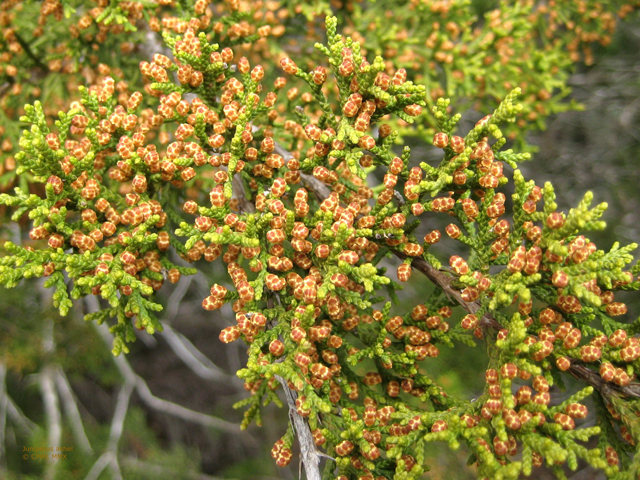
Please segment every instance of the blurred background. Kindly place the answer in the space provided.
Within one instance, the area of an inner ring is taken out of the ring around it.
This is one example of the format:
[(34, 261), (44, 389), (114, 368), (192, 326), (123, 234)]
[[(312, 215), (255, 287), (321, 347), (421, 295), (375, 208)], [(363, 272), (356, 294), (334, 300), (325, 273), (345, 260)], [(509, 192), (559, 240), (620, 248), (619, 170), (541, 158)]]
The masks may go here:
[[(84, 322), (83, 315), (96, 309), (96, 303), (78, 302), (68, 317), (59, 317), (40, 281), (25, 282), (13, 289), (0, 291), (0, 446), (0, 479), (101, 479), (116, 478), (108, 456), (118, 454), (121, 479), (298, 479), (298, 457), (285, 470), (276, 467), (269, 453), (273, 444), (286, 430), (287, 412), (272, 405), (264, 409), (261, 428), (253, 424), (245, 432), (238, 429), (243, 413), (232, 406), (247, 396), (241, 381), (233, 375), (245, 363), (245, 345), (238, 341), (224, 346), (217, 338), (221, 329), (233, 323), (231, 309), (205, 313), (200, 304), (219, 275), (226, 274), (205, 263), (200, 273), (161, 290), (160, 297), (165, 309), (159, 314), (166, 331), (152, 337), (142, 332), (127, 356), (112, 357), (109, 329)], [(596, 202), (608, 202), (607, 231), (588, 235), (600, 248), (607, 249), (617, 240), (624, 244), (640, 240), (640, 22), (628, 21), (620, 24), (610, 47), (594, 51), (594, 64), (588, 67), (580, 64), (569, 82), (573, 90), (569, 98), (582, 104), (582, 110), (564, 112), (551, 118), (546, 130), (530, 134), (528, 141), (538, 149), (533, 160), (521, 166), (527, 178), (535, 179), (539, 186), (550, 180), (555, 186), (560, 208), (566, 210), (577, 204), (587, 189), (594, 192)], [(457, 345), (454, 351), (442, 346), (440, 357), (429, 360), (431, 376), (451, 393), (467, 399), (479, 395), (483, 389), (486, 352), (480, 346), (473, 348)], [(469, 453), (432, 444), (430, 478), (475, 478), (474, 472), (465, 465)], [(47, 447), (51, 427), (60, 431), (61, 445), (73, 448), (53, 469), (47, 461), (22, 460), (24, 448)], [(412, 282), (399, 294), (401, 301), (417, 304), (430, 287), (424, 282)], [(466, 111), (458, 133), (464, 134), (485, 112)], [(412, 157), (437, 161), (439, 151), (417, 144)], [(567, 472), (574, 479), (599, 478), (589, 469), (581, 466), (577, 472)], [(631, 319), (640, 315), (640, 302), (626, 297)], [(22, 233), (16, 224), (9, 234), (19, 241)], [(452, 252), (440, 250), (441, 259)], [(547, 478), (542, 470), (536, 478)]]

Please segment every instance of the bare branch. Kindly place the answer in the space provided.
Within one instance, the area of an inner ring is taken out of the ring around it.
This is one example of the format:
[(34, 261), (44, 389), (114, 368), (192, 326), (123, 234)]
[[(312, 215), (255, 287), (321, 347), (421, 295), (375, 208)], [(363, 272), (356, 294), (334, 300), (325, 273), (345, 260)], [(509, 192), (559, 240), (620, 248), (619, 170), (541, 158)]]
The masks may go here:
[(109, 439), (106, 450), (112, 454), (109, 464), (112, 474), (114, 480), (121, 480), (121, 474), (117, 456), (118, 446), (124, 427), (124, 423), (128, 409), (131, 395), (135, 386), (130, 382), (126, 380), (119, 393), (113, 418), (111, 428)]
[(163, 317), (164, 322), (170, 322), (174, 320), (177, 315), (181, 302), (191, 285), (194, 276), (189, 276), (187, 277), (181, 277), (175, 289), (167, 300), (167, 309)]
[(236, 434), (240, 433), (239, 425), (220, 419), (216, 417), (192, 410), (175, 403), (154, 396), (145, 381), (136, 375), (136, 391), (143, 401), (150, 407), (184, 420), (200, 424), (214, 429)]
[(40, 429), (40, 427), (29, 419), (21, 410), (15, 403), (10, 396), (6, 395), (7, 397), (7, 412), (9, 417), (15, 425), (22, 429), (25, 434), (30, 435), (35, 431)]
[(63, 401), (65, 412), (70, 424), (71, 429), (75, 439), (81, 451), (86, 454), (93, 455), (93, 450), (84, 429), (80, 413), (77, 404), (77, 400), (74, 395), (66, 375), (60, 366), (57, 366), (55, 374), (55, 382), (60, 396)]
[[(283, 388), (289, 410), (289, 415), (290, 419), (293, 423), (301, 451), (301, 461), (304, 466), (307, 480), (321, 480), (320, 467), (320, 456), (326, 456), (317, 450), (310, 427), (307, 420), (300, 415), (296, 407), (297, 392), (290, 388), (286, 380), (278, 375), (274, 375)], [(273, 298), (267, 298), (267, 304), (268, 308), (273, 308)], [(282, 357), (278, 362), (284, 361), (285, 357)]]
[[(213, 416), (191, 410), (175, 403), (156, 397), (149, 388), (145, 380), (136, 374), (126, 358), (122, 355), (114, 358), (114, 362), (126, 382), (133, 384), (136, 391), (144, 403), (151, 408), (185, 420), (200, 424), (204, 426), (236, 434), (240, 433), (239, 425), (223, 420)], [(109, 327), (105, 324), (98, 325), (94, 325), (109, 348), (113, 343), (113, 336), (109, 331)], [(96, 297), (85, 297), (90, 311), (96, 311), (100, 308)]]
[(195, 480), (222, 480), (221, 477), (216, 477), (196, 472), (192, 472), (178, 471), (160, 466), (149, 462), (145, 462), (135, 457), (125, 457), (122, 463), (130, 469), (140, 471), (148, 475), (150, 473), (156, 476), (156, 478), (183, 478)]
[[(55, 379), (56, 371), (54, 366), (46, 363), (42, 370), (38, 375), (38, 380), (43, 400), (45, 415), (48, 437), (47, 441), (49, 447), (55, 447), (59, 446), (62, 435), (62, 424), (59, 399), (55, 389)], [(55, 342), (53, 330), (54, 326), (52, 318), (45, 318), (43, 323), (42, 344), (42, 349), (45, 354), (51, 354), (55, 349)], [(56, 458), (46, 463), (43, 479), (47, 480), (52, 480), (56, 477), (56, 472), (59, 460)], [(42, 282), (37, 284), (42, 303), (46, 305), (46, 292)]]
[(324, 183), (317, 179), (312, 175), (301, 173), (300, 176), (304, 185), (313, 193), (314, 193), (319, 201), (321, 201), (329, 197), (331, 192), (329, 188)]
[(320, 460), (310, 428), (306, 419), (301, 416), (298, 412), (295, 404), (297, 396), (296, 392), (289, 388), (286, 380), (282, 376), (275, 375), (275, 377), (281, 384), (283, 388), (289, 409), (289, 415), (293, 422), (298, 440), (301, 450), (301, 457), (305, 470), (307, 480), (321, 480), (320, 470), (319, 468)]
[[(54, 447), (59, 446), (62, 434), (61, 415), (58, 397), (55, 390), (54, 380), (55, 376), (55, 368), (47, 364), (39, 374), (39, 380), (45, 412), (48, 436), (47, 442), (49, 447)], [(46, 480), (51, 480), (55, 479), (58, 462), (58, 458), (46, 462), (45, 470), (43, 478)]]
[[(125, 379), (125, 382), (132, 382), (136, 391), (146, 405), (151, 408), (191, 422), (198, 423), (205, 426), (232, 433), (239, 433), (239, 425), (202, 413), (194, 411), (169, 401), (154, 396), (148, 386), (145, 380), (138, 376), (133, 370), (129, 363), (122, 355), (118, 357), (114, 357), (114, 361), (118, 369)], [(106, 325), (103, 324), (97, 327), (109, 347), (113, 343), (113, 338)]]
[(110, 468), (113, 480), (122, 480), (122, 476), (117, 456), (119, 442), (123, 432), (125, 420), (134, 386), (132, 382), (125, 381), (125, 382), (118, 394), (118, 397), (111, 425), (109, 438), (105, 452), (97, 460), (90, 471), (85, 478), (85, 480), (96, 480), (107, 466)]
[(158, 342), (156, 338), (152, 335), (148, 334), (146, 331), (142, 330), (135, 329), (134, 333), (137, 340), (141, 341), (147, 348), (152, 349), (158, 347)]
[(97, 480), (100, 475), (105, 468), (109, 465), (113, 457), (113, 453), (107, 451), (102, 454), (94, 464), (84, 480)]
[(6, 472), (6, 459), (5, 444), (6, 446), (5, 437), (7, 420), (8, 398), (6, 390), (6, 368), (5, 364), (0, 362), (0, 473)]
[[(467, 302), (463, 300), (460, 290), (452, 287), (451, 284), (455, 279), (454, 277), (437, 269), (421, 257), (414, 257), (412, 261), (412, 266), (429, 278), (430, 280), (441, 288), (449, 298), (454, 299), (459, 304), (468, 312), (474, 314), (480, 309), (480, 302)], [(481, 326), (498, 329), (503, 328), (495, 318), (489, 314), (485, 314), (480, 321)], [(402, 252), (392, 249), (391, 251), (400, 259), (405, 260), (408, 256)]]
[(238, 199), (239, 203), (239, 209), (240, 213), (253, 213), (256, 211), (255, 206), (251, 201), (247, 199), (241, 175), (242, 174), (238, 173), (233, 176), (232, 185), (234, 196)]
[(131, 395), (133, 391), (134, 385), (132, 382), (125, 382), (119, 393), (114, 414), (107, 448), (113, 451), (117, 451), (117, 445), (122, 434), (124, 426), (124, 420), (125, 420)]
[(161, 334), (176, 355), (197, 375), (201, 378), (206, 380), (221, 381), (237, 381), (237, 377), (229, 375), (223, 371), (217, 366), (199, 350), (183, 335), (175, 330), (167, 324), (163, 323), (164, 330)]

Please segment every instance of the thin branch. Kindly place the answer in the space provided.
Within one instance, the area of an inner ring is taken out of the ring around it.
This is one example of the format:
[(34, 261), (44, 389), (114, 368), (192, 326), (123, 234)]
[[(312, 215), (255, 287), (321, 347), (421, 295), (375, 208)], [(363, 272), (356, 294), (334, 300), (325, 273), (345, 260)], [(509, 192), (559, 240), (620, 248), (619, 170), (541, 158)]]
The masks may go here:
[(134, 386), (130, 383), (125, 382), (119, 393), (111, 425), (109, 440), (105, 452), (101, 455), (85, 478), (85, 480), (96, 480), (106, 467), (110, 467), (113, 480), (123, 480), (117, 455), (118, 445), (124, 429), (124, 423), (128, 409), (130, 399)]
[(121, 473), (117, 457), (118, 445), (124, 429), (124, 423), (128, 411), (130, 399), (135, 386), (130, 382), (126, 381), (119, 392), (111, 428), (109, 439), (107, 446), (107, 451), (112, 453), (112, 457), (109, 464), (114, 480), (121, 480)]
[[(236, 434), (240, 433), (239, 425), (203, 413), (197, 412), (172, 402), (156, 397), (149, 388), (145, 380), (136, 374), (126, 358), (122, 355), (113, 358), (115, 364), (127, 383), (128, 382), (134, 385), (136, 392), (145, 404), (151, 408), (191, 422), (197, 423), (204, 426)], [(110, 348), (113, 343), (113, 337), (107, 324), (97, 325), (93, 323), (107, 345)], [(85, 297), (85, 299), (89, 307), (89, 311), (97, 311), (99, 307), (97, 298), (93, 296)]]
[[(460, 290), (453, 287), (451, 285), (455, 278), (447, 273), (437, 269), (421, 257), (414, 257), (412, 261), (412, 266), (429, 278), (430, 280), (441, 288), (449, 298), (454, 299), (459, 304), (468, 312), (474, 314), (480, 309), (480, 302), (467, 302), (463, 300)], [(502, 327), (498, 321), (490, 314), (485, 314), (480, 321), (481, 327), (490, 327), (496, 329), (501, 329)], [(408, 256), (402, 252), (391, 248), (392, 253), (404, 261)]]
[(199, 350), (183, 335), (175, 330), (167, 324), (163, 322), (163, 330), (161, 334), (173, 351), (183, 362), (187, 366), (197, 375), (201, 378), (206, 380), (221, 381), (236, 381), (237, 377), (229, 375), (223, 371), (217, 366)]
[(178, 471), (148, 462), (146, 462), (134, 457), (125, 457), (122, 463), (129, 468), (140, 472), (144, 472), (147, 476), (151, 474), (158, 478), (183, 478), (193, 480), (222, 480), (221, 477), (216, 477), (196, 472), (192, 472)]
[[(210, 286), (208, 280), (202, 271), (198, 270), (198, 272), (194, 275), (192, 277), (193, 280), (200, 289), (199, 292), (201, 295), (208, 296), (209, 294)], [(178, 263), (174, 261), (173, 263)], [(179, 258), (181, 257), (176, 257)]]
[[(47, 364), (39, 375), (39, 380), (45, 412), (48, 436), (47, 442), (49, 447), (54, 447), (59, 446), (62, 434), (61, 415), (58, 397), (55, 390), (54, 380), (55, 376), (55, 368)], [(55, 479), (58, 462), (58, 458), (46, 462), (45, 470), (43, 478), (46, 480), (51, 480)]]
[(239, 203), (239, 209), (241, 213), (253, 213), (256, 211), (255, 206), (249, 199), (247, 199), (242, 178), (240, 173), (238, 173), (233, 176), (232, 185), (234, 196), (238, 199)]
[[(172, 402), (159, 398), (152, 394), (145, 380), (135, 373), (127, 360), (122, 356), (114, 357), (114, 361), (121, 374), (125, 379), (125, 382), (131, 382), (135, 387), (136, 391), (144, 403), (151, 408), (194, 423), (231, 433), (238, 433), (240, 429), (238, 425), (206, 414), (194, 411)], [(112, 345), (113, 339), (107, 325), (103, 324), (96, 327), (108, 346)]]
[[(48, 447), (56, 447), (60, 445), (62, 434), (62, 424), (59, 399), (55, 389), (55, 377), (56, 371), (54, 366), (47, 363), (38, 375), (38, 379), (40, 386), (45, 413), (48, 437)], [(55, 348), (54, 327), (52, 318), (46, 318), (43, 323), (42, 346), (42, 350), (46, 356), (53, 355)], [(56, 458), (46, 463), (43, 479), (47, 480), (52, 480), (56, 477), (56, 472), (59, 460)], [(43, 286), (43, 282), (39, 282), (37, 285), (42, 304), (46, 305), (45, 295), (46, 291)]]
[(11, 397), (7, 395), (7, 409), (8, 415), (12, 422), (22, 430), (27, 436), (31, 435), (35, 431), (40, 430), (40, 427), (29, 419), (21, 410), (16, 404)]
[(240, 433), (239, 425), (220, 419), (216, 417), (192, 410), (175, 403), (154, 396), (146, 383), (143, 379), (136, 375), (136, 391), (141, 398), (149, 407), (187, 421), (197, 423), (204, 426), (234, 434)]
[(68, 419), (74, 437), (80, 449), (84, 454), (93, 455), (93, 450), (84, 429), (82, 420), (75, 396), (70, 385), (67, 377), (63, 370), (58, 365), (55, 375), (55, 382), (60, 396), (63, 401), (65, 412)]
[(158, 343), (157, 339), (153, 336), (148, 334), (145, 330), (141, 330), (135, 329), (134, 332), (136, 339), (141, 341), (147, 348), (152, 349), (157, 347)]
[(297, 396), (296, 392), (289, 388), (286, 380), (282, 376), (275, 375), (275, 378), (279, 381), (283, 388), (289, 409), (289, 415), (293, 422), (301, 451), (301, 459), (304, 466), (307, 480), (321, 480), (319, 465), (320, 465), (320, 457), (316, 448), (310, 428), (306, 419), (301, 416), (298, 412), (295, 404)]
[(109, 438), (105, 452), (99, 457), (85, 478), (85, 480), (97, 480), (104, 469), (108, 466), (111, 471), (113, 480), (122, 480), (122, 476), (117, 456), (118, 445), (124, 429), (124, 423), (128, 409), (130, 400), (134, 387), (134, 383), (125, 381), (119, 392), (113, 417), (112, 419)]
[(25, 53), (28, 57), (32, 59), (36, 66), (44, 70), (44, 74), (49, 73), (49, 69), (47, 65), (43, 63), (43, 61), (36, 56), (31, 49), (29, 43), (22, 39), (18, 32), (13, 31), (16, 40), (20, 45), (23, 49)]
[(113, 453), (108, 451), (103, 453), (93, 465), (91, 469), (88, 473), (84, 480), (97, 480), (102, 472), (112, 461)]
[(0, 362), (0, 473), (6, 472), (6, 453), (5, 448), (6, 440), (5, 442), (7, 420), (8, 398), (6, 390), (6, 372), (7, 372), (5, 364)]
[(182, 276), (175, 289), (169, 297), (167, 301), (167, 310), (163, 317), (164, 322), (170, 322), (174, 320), (178, 313), (181, 302), (191, 285), (194, 276), (189, 276), (187, 277), (183, 277)]
[(312, 175), (301, 173), (300, 176), (303, 183), (308, 189), (314, 193), (319, 201), (322, 201), (330, 196), (331, 191), (330, 191), (329, 187), (319, 180)]
[[(286, 380), (278, 375), (274, 375), (283, 388), (289, 410), (289, 416), (293, 423), (300, 447), (301, 453), (301, 461), (304, 466), (307, 480), (321, 480), (320, 467), (320, 452), (317, 450), (310, 427), (307, 420), (300, 415), (296, 407), (297, 392), (290, 388)], [(274, 298), (267, 298), (267, 307), (271, 309), (274, 305)], [(283, 356), (280, 361), (285, 361)]]

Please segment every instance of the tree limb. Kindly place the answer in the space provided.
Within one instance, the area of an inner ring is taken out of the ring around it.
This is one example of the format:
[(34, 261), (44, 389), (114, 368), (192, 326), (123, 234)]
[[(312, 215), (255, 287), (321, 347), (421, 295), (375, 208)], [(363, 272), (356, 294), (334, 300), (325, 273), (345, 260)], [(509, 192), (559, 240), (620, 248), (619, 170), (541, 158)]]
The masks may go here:
[(191, 284), (194, 277), (190, 276), (186, 277), (182, 276), (176, 287), (167, 300), (167, 309), (163, 316), (164, 322), (172, 322), (178, 314), (179, 307), (182, 300), (186, 294)]
[(135, 386), (131, 381), (126, 381), (119, 392), (111, 428), (107, 449), (112, 455), (109, 463), (114, 480), (121, 480), (121, 474), (117, 456), (118, 449), (118, 445), (124, 429), (124, 423), (129, 406), (131, 396)]
[[(310, 427), (307, 420), (300, 415), (296, 407), (297, 392), (290, 388), (286, 380), (282, 377), (278, 375), (274, 375), (283, 388), (289, 410), (289, 416), (294, 426), (301, 452), (301, 461), (304, 466), (307, 480), (321, 480), (320, 467), (320, 452), (317, 450)], [(267, 298), (267, 307), (271, 309), (274, 305), (273, 298)], [(285, 361), (283, 357), (278, 361)]]
[[(451, 285), (455, 278), (448, 274), (437, 269), (421, 257), (413, 257), (411, 265), (426, 276), (435, 284), (439, 286), (445, 293), (448, 297), (454, 299), (459, 304), (468, 312), (474, 314), (480, 309), (480, 302), (467, 302), (463, 300), (460, 290), (453, 287)], [(498, 329), (503, 328), (497, 320), (491, 315), (487, 313), (480, 319), (480, 326)], [(391, 248), (391, 252), (399, 258), (404, 260), (409, 257), (402, 252)]]
[[(274, 376), (281, 384), (283, 388), (289, 409), (289, 413), (290, 417), (293, 421), (301, 451), (301, 460), (304, 466), (307, 480), (321, 480), (319, 465), (320, 463), (320, 456), (313, 440), (313, 436), (307, 421), (298, 412), (295, 405), (297, 394), (294, 390), (290, 389), (285, 379), (277, 375)], [(248, 212), (255, 212), (255, 205), (246, 199), (244, 188), (240, 174), (236, 174), (233, 179), (232, 183), (234, 191), (234, 195), (239, 199), (241, 211)], [(329, 196), (329, 189), (311, 175), (301, 173), (301, 177), (304, 183), (310, 185), (310, 189), (318, 195), (324, 195)], [(286, 159), (291, 158), (291, 154), (276, 142), (276, 151)], [(267, 303), (269, 308), (273, 308), (273, 300), (268, 298)]]
[(93, 450), (84, 429), (80, 413), (77, 404), (77, 402), (65, 373), (57, 364), (55, 371), (55, 381), (59, 394), (62, 399), (66, 415), (69, 421), (72, 432), (80, 449), (84, 454), (93, 455)]
[(4, 363), (0, 362), (0, 473), (6, 474), (5, 444), (6, 445), (5, 439), (7, 419), (8, 401), (8, 396), (6, 390), (6, 367)]
[(307, 480), (321, 480), (320, 470), (319, 468), (320, 460), (310, 428), (306, 419), (301, 416), (298, 412), (295, 404), (297, 396), (296, 392), (289, 388), (286, 380), (282, 376), (275, 375), (275, 378), (279, 381), (283, 388), (289, 409), (289, 415), (293, 422), (301, 451), (301, 459), (304, 466)]
[(21, 410), (16, 404), (10, 396), (6, 395), (7, 397), (7, 412), (9, 417), (17, 427), (19, 427), (25, 434), (30, 435), (36, 431), (40, 429), (40, 427), (28, 418)]
[(183, 335), (175, 330), (163, 321), (163, 330), (161, 334), (173, 351), (182, 361), (189, 368), (202, 379), (216, 381), (224, 381), (228, 382), (237, 380), (237, 377), (229, 375), (223, 371), (217, 366), (199, 350)]
[[(55, 370), (51, 365), (46, 365), (39, 375), (39, 381), (45, 413), (48, 435), (47, 442), (49, 447), (54, 447), (59, 446), (62, 434), (61, 415), (58, 397), (56, 393), (54, 384)], [(43, 478), (46, 480), (51, 480), (55, 479), (58, 462), (57, 458), (46, 462), (45, 470)]]
[(131, 395), (135, 386), (131, 381), (126, 381), (119, 392), (114, 414), (112, 419), (109, 438), (105, 452), (97, 460), (85, 478), (85, 480), (97, 480), (104, 469), (109, 466), (114, 480), (122, 480), (122, 476), (117, 455), (118, 445), (124, 429), (124, 423), (128, 409)]
[(87, 475), (84, 480), (97, 480), (100, 475), (104, 469), (108, 466), (112, 459), (113, 453), (111, 452), (104, 452), (96, 461)]
[[(189, 409), (180, 405), (157, 397), (152, 393), (144, 379), (135, 373), (133, 369), (125, 357), (121, 355), (113, 358), (115, 364), (121, 374), (125, 378), (125, 383), (129, 382), (133, 385), (136, 392), (148, 407), (191, 422), (197, 423), (204, 426), (234, 434), (240, 433), (239, 425), (212, 416)], [(97, 325), (93, 324), (109, 348), (113, 343), (113, 337), (106, 324)], [(93, 312), (99, 309), (98, 301), (96, 297), (91, 296), (85, 298), (89, 311)]]
[(322, 201), (330, 196), (331, 190), (324, 183), (317, 179), (312, 175), (301, 173), (300, 176), (303, 183), (312, 193), (314, 193), (319, 201)]
[(179, 471), (154, 464), (150, 462), (146, 462), (134, 457), (125, 457), (122, 462), (127, 467), (142, 473), (147, 476), (151, 474), (158, 478), (182, 478), (192, 480), (223, 480), (219, 477), (216, 477), (200, 473), (199, 472)]
[[(149, 388), (145, 380), (136, 374), (131, 366), (124, 356), (114, 357), (114, 362), (121, 374), (125, 379), (125, 383), (130, 382), (135, 388), (135, 390), (145, 404), (151, 408), (191, 422), (197, 423), (204, 426), (236, 434), (239, 433), (239, 425), (202, 413), (194, 411), (172, 402), (156, 397)], [(113, 338), (106, 324), (96, 326), (104, 341), (110, 346), (113, 342)]]

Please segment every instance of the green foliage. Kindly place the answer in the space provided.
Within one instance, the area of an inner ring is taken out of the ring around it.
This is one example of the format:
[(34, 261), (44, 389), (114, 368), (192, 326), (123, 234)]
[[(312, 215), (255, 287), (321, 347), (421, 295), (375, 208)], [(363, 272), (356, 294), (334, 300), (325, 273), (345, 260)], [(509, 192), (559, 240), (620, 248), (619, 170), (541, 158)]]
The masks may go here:
[[(25, 106), (15, 172), (21, 184), (0, 197), (16, 222), (29, 218), (29, 245), (6, 241), (0, 263), (0, 284), (15, 288), (24, 278), (47, 277), (44, 287), (54, 287), (53, 303), (63, 317), (84, 296), (102, 299), (101, 308), (85, 320), (111, 324), (114, 355), (128, 352), (136, 330), (162, 331), (156, 290), (205, 268), (202, 258), (229, 275), (201, 303), (207, 312), (231, 306), (237, 322), (220, 333), (222, 343), (243, 340), (248, 346), (247, 365), (238, 372), (251, 396), (235, 405), (246, 410), (242, 427), (262, 422), (261, 409), (271, 402), (284, 405), (274, 392), (283, 387), (316, 444), (335, 459), (325, 466), (325, 478), (418, 478), (429, 469), (425, 454), (436, 441), (456, 450), (465, 445), (480, 478), (514, 479), (545, 463), (562, 479), (562, 464), (575, 471), (580, 459), (614, 479), (634, 474), (640, 460), (626, 455), (621, 439), (633, 444), (640, 439), (635, 389), (628, 387), (640, 365), (640, 342), (633, 336), (638, 326), (615, 318), (628, 312), (615, 293), (640, 289), (632, 254), (637, 244), (601, 250), (583, 234), (604, 229), (605, 203), (592, 207), (592, 192), (566, 214), (559, 211), (553, 186), (527, 181), (517, 165), (532, 158), (520, 142), (529, 126), (543, 127), (543, 118), (565, 108), (566, 80), (581, 51), (589, 63), (591, 41), (607, 44), (616, 19), (634, 8), (628, 4), (561, 3), (503, 2), (481, 15), (467, 2), (390, 2), (397, 13), (389, 29), (381, 4), (345, 2), (344, 10), (326, 18), (326, 38), (311, 30), (306, 38), (316, 49), (285, 57), (276, 43), (285, 28), (303, 45), (293, 12), (311, 17), (330, 8), (324, 2), (247, 7), (229, 0), (225, 16), (213, 17), (224, 6), (200, 1), (192, 7), (173, 5), (161, 22), (157, 5), (114, 3), (99, 8), (88, 22), (105, 39), (96, 50), (108, 49), (119, 33), (143, 34), (135, 21), (146, 17), (151, 31), (162, 31), (163, 50), (138, 65), (142, 76), (104, 65), (97, 68), (99, 78), (79, 87), (79, 99), (53, 117), (40, 100)], [(472, 348), (479, 339), (489, 344), (485, 389), (475, 402), (447, 391), (428, 365), (442, 350)], [(435, 286), (417, 305), (402, 305), (395, 291), (421, 274)], [(280, 467), (291, 462), (294, 437), (306, 434), (290, 426), (271, 452)], [(446, 95), (459, 98), (456, 109), (470, 104), (487, 114), (466, 132)], [(436, 218), (447, 218), (446, 238), (459, 252), (443, 268), (437, 245), (444, 235), (429, 225)], [(412, 137), (441, 149), (438, 162), (422, 161), (405, 142)], [(570, 374), (586, 384), (561, 402), (552, 388)], [(586, 397), (595, 397), (598, 425), (584, 426)], [(68, 56), (74, 62), (89, 52), (73, 31)], [(54, 11), (71, 19), (78, 11), (74, 4), (56, 4)], [(399, 260), (395, 280), (387, 273), (392, 258)], [(286, 77), (270, 73), (276, 57)], [(33, 50), (24, 49), (27, 57), (38, 66)], [(504, 194), (513, 181), (510, 203)]]

